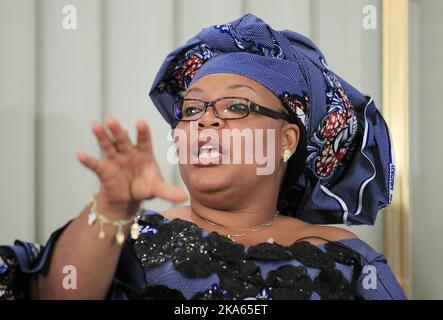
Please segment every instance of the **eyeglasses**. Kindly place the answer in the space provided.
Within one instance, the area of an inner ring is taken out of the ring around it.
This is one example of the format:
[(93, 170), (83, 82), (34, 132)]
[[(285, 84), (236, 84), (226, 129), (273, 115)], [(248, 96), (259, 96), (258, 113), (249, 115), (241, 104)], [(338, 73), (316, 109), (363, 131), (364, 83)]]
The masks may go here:
[(269, 108), (257, 104), (246, 98), (240, 97), (222, 97), (212, 101), (207, 101), (200, 99), (182, 99), (174, 103), (172, 108), (173, 114), (175, 119), (181, 121), (195, 121), (200, 119), (205, 114), (208, 107), (211, 106), (214, 108), (214, 113), (217, 118), (227, 120), (239, 119), (247, 117), (251, 111), (276, 119), (283, 119), (289, 122), (294, 122), (294, 119), (290, 115), (275, 111)]

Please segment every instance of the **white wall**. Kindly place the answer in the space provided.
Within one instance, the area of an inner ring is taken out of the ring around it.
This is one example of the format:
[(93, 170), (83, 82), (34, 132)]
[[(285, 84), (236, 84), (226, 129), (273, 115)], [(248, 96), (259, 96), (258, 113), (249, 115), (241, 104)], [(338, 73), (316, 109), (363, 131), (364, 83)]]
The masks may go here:
[(411, 188), (410, 192), (412, 220), (412, 268), (413, 280), (412, 284), (413, 298), (418, 299), (443, 299), (443, 280), (441, 273), (443, 262), (443, 213), (442, 190), (443, 172), (441, 164), (443, 156), (442, 124), (443, 114), (443, 109), (441, 105), (441, 94), (443, 87), (443, 60), (443, 21), (440, 16), (443, 11), (443, 2), (439, 0), (429, 0), (423, 1), (411, 0), (411, 24), (410, 28), (411, 40), (410, 50), (411, 54), (410, 82), (411, 86), (411, 102), (410, 106), (411, 138), (410, 146), (411, 166)]
[(36, 203), (35, 184), (35, 155), (36, 145), (35, 136), (36, 120), (35, 113), (36, 107), (35, 70), (35, 58), (36, 54), (34, 33), (35, 17), (35, 3), (25, 0), (7, 0), (0, 2), (0, 160), (0, 243), (10, 243), (15, 237), (34, 240), (36, 235), (35, 230), (35, 207)]
[(102, 114), (102, 53), (100, 21), (101, 17), (101, 2), (84, 0), (68, 2), (77, 8), (78, 22), (78, 30), (66, 30), (62, 28), (62, 9), (66, 3), (56, 0), (35, 1), (37, 7), (36, 26), (37, 47), (36, 70), (36, 91), (37, 95), (36, 110), (37, 115), (36, 148), (36, 190), (37, 240), (44, 241), (51, 232), (71, 218), (87, 204), (87, 199), (97, 187), (96, 179), (93, 175), (80, 166), (76, 159), (76, 151), (81, 150), (97, 155), (98, 149), (89, 128), (94, 120), (99, 120)]
[[(372, 3), (380, 10), (379, 0), (291, 0), (269, 1), (262, 0), (222, 1), (184, 0), (148, 1), (100, 0), (0, 0), (0, 42), (2, 47), (0, 61), (2, 68), (0, 75), (0, 133), (2, 156), (0, 160), (0, 243), (10, 243), (16, 238), (45, 241), (51, 232), (78, 213), (97, 187), (97, 179), (75, 160), (75, 151), (81, 150), (98, 155), (98, 150), (90, 130), (91, 121), (102, 119), (108, 115), (114, 115), (130, 128), (130, 134), (134, 137), (133, 124), (139, 116), (148, 120), (155, 140), (154, 145), (156, 155), (167, 181), (179, 181), (178, 171), (166, 162), (166, 136), (168, 128), (147, 97), (148, 90), (162, 60), (168, 52), (207, 25), (227, 22), (247, 12), (256, 14), (278, 29), (292, 29), (311, 37), (325, 53), (331, 68), (362, 90), (369, 93), (380, 103), (381, 81), (380, 44), (380, 29), (366, 30), (362, 28), (362, 7)], [(354, 230), (378, 250), (383, 251), (382, 218), (375, 227), (359, 227)], [(78, 15), (78, 31), (62, 29), (62, 7), (68, 4), (76, 6)], [(148, 206), (161, 210), (171, 205), (154, 199)]]

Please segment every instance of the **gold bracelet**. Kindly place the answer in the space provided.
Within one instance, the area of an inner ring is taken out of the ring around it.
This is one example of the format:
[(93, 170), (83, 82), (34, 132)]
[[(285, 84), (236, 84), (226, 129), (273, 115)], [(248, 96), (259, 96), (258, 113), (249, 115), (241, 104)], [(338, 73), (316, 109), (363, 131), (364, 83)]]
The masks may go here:
[(128, 219), (122, 219), (114, 221), (110, 220), (101, 214), (97, 212), (96, 196), (95, 195), (90, 198), (89, 206), (90, 204), (90, 212), (88, 216), (88, 225), (92, 226), (97, 219), (99, 223), (99, 228), (98, 239), (102, 240), (105, 239), (104, 225), (106, 224), (117, 228), (117, 232), (115, 237), (117, 242), (120, 245), (124, 243), (125, 237), (123, 231), (124, 226), (134, 222), (131, 228), (131, 234), (134, 239), (138, 238), (139, 230), (139, 226), (136, 217)]

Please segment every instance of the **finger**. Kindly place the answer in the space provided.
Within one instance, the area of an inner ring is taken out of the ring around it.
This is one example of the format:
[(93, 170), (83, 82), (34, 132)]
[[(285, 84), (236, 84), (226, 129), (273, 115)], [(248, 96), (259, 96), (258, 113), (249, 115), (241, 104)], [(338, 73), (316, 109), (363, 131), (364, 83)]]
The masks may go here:
[(137, 148), (142, 151), (146, 151), (149, 152), (152, 150), (151, 137), (149, 128), (145, 121), (141, 120), (138, 120), (136, 124), (137, 134)]
[(117, 151), (114, 145), (111, 141), (104, 128), (100, 123), (96, 122), (93, 126), (93, 131), (95, 135), (99, 145), (105, 157), (110, 159), (114, 158), (117, 153)]
[(132, 144), (130, 140), (126, 130), (124, 130), (118, 122), (114, 118), (110, 117), (106, 120), (107, 127), (108, 126), (112, 133), (115, 139), (115, 144), (118, 151), (123, 153), (127, 153), (132, 148)]
[(176, 202), (183, 202), (187, 200), (188, 198), (187, 194), (182, 190), (176, 186), (167, 184), (163, 181), (161, 181), (156, 187), (156, 196), (163, 199), (167, 201)]
[(99, 160), (92, 157), (84, 153), (80, 152), (78, 152), (77, 155), (77, 159), (86, 167), (97, 174), (100, 178), (102, 175), (101, 168)]

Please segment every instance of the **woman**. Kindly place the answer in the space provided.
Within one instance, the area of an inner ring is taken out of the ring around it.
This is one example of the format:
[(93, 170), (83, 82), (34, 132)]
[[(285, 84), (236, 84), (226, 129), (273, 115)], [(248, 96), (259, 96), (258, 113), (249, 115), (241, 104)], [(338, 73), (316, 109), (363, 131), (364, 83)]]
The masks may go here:
[[(378, 210), (391, 202), (394, 166), (386, 124), (372, 101), (329, 70), (322, 54), (310, 40), (294, 32), (274, 30), (259, 18), (249, 14), (227, 24), (208, 27), (167, 56), (153, 84), (150, 96), (165, 119), (174, 129), (180, 172), (190, 196), (190, 205), (161, 212), (139, 209), (140, 201), (157, 197), (174, 202), (184, 202), (188, 197), (183, 191), (164, 182), (152, 153), (151, 136), (145, 121), (137, 122), (137, 142), (133, 145), (116, 119), (109, 118), (104, 125), (97, 123), (92, 128), (104, 156), (100, 161), (80, 152), (77, 159), (98, 175), (101, 188), (78, 217), (52, 235), (45, 248), (18, 241), (13, 247), (3, 247), (0, 273), (0, 293), (4, 298), (81, 299), (403, 299), (404, 295), (384, 258), (352, 233), (340, 228), (318, 225), (335, 223), (358, 224), (373, 224)], [(254, 154), (266, 154), (266, 170), (258, 159), (235, 161), (239, 155), (247, 158), (253, 150)], [(76, 273), (76, 291), (66, 280), (66, 266), (74, 266)], [(245, 143), (239, 147), (234, 132), (247, 133), (239, 138)]]

